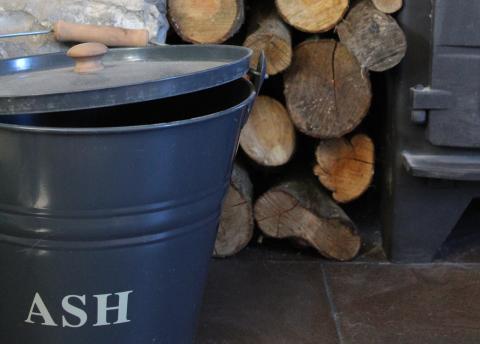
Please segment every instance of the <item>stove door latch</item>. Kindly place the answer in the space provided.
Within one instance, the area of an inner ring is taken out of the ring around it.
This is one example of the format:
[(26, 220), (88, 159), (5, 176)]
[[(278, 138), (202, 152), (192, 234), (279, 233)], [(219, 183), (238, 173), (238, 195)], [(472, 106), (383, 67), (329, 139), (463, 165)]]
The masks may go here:
[(411, 88), (412, 105), (411, 120), (417, 124), (425, 124), (427, 121), (427, 115), (430, 110), (439, 110), (451, 108), (453, 104), (453, 97), (451, 92), (442, 90), (433, 89), (430, 87), (426, 87), (422, 85), (418, 85)]

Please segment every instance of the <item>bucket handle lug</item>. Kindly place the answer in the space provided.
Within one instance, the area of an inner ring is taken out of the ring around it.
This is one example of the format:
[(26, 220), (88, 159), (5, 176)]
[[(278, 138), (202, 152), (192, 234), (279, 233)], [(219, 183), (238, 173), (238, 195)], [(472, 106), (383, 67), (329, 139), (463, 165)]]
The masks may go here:
[[(262, 50), (259, 57), (256, 69), (250, 68), (248, 74), (253, 83), (256, 95), (257, 97), (263, 84), (264, 80), (268, 78), (266, 71), (266, 59), (264, 51)], [(242, 124), (242, 128), (247, 120), (250, 113), (253, 107), (256, 97), (253, 97), (251, 101), (248, 105), (246, 109), (246, 114)]]
[(257, 95), (258, 95), (265, 79), (269, 77), (267, 76), (266, 71), (266, 59), (264, 51), (261, 51), (258, 61), (256, 69), (250, 68), (249, 73), (251, 76), (255, 89)]

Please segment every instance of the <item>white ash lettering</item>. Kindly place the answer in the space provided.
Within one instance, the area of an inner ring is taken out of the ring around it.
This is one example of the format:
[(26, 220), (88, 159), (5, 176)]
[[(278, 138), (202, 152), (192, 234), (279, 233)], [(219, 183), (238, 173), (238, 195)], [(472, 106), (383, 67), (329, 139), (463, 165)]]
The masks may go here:
[[(56, 322), (40, 294), (36, 291), (25, 323), (34, 324), (44, 326), (78, 328), (85, 326), (88, 322), (89, 314), (83, 309), (87, 304), (87, 295), (68, 295), (62, 298), (61, 305), (64, 312), (61, 316), (61, 321)], [(128, 309), (129, 295), (134, 291), (125, 291), (116, 293), (92, 295), (92, 299), (94, 299), (97, 305), (96, 320), (92, 327), (116, 325), (131, 322), (128, 318)], [(108, 312), (116, 312), (116, 322), (110, 322), (107, 319)], [(115, 298), (117, 302), (115, 306), (108, 306), (115, 302), (111, 300)]]

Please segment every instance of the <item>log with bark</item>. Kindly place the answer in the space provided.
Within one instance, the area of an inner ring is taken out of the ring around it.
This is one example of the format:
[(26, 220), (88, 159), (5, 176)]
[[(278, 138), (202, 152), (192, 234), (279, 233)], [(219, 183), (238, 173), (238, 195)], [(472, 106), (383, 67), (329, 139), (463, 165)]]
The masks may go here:
[(372, 180), (374, 172), (374, 145), (371, 139), (367, 135), (361, 134), (357, 134), (349, 140), (345, 138), (333, 139), (320, 142), (315, 152), (317, 164), (314, 168), (314, 174), (318, 177), (320, 182), (329, 190), (333, 192), (332, 196), (337, 202), (346, 203), (358, 198), (366, 191)]
[(296, 179), (283, 183), (269, 190), (256, 201), (254, 208), (254, 216), (259, 227), (265, 235), (275, 238), (291, 238), (298, 239), (308, 244), (326, 257), (342, 261), (352, 260), (357, 254), (361, 245), (361, 240), (353, 223), (345, 213), (330, 197), (314, 178), (297, 177)]
[(341, 20), (348, 9), (349, 4), (349, 0), (311, 0), (307, 1), (289, 0), (276, 0), (276, 5), (279, 12), (283, 19), (298, 30), (311, 33), (325, 32), (331, 29)]
[(247, 246), (253, 236), (254, 224), (252, 204), (253, 188), (247, 172), (243, 167), (236, 163), (233, 169), (230, 185), (225, 199), (223, 205), (218, 232), (213, 253), (215, 257), (225, 257), (233, 255), (237, 253)]
[(244, 5), (243, 0), (168, 0), (168, 13), (171, 25), (180, 37), (187, 42), (196, 43), (221, 43), (225, 41), (236, 33), (244, 22)]
[(402, 8), (403, 4), (403, 0), (371, 0), (377, 9), (385, 13), (390, 14), (396, 12)]
[(251, 61), (251, 67), (255, 68), (261, 51), (264, 51), (267, 62), (267, 74), (274, 75), (284, 71), (290, 65), (292, 57), (292, 46), (290, 30), (278, 15), (277, 11), (274, 5), (268, 1), (258, 1), (251, 11), (252, 15), (250, 21), (247, 37), (243, 45), (250, 48), (254, 51)]
[(395, 66), (402, 60), (406, 53), (407, 45), (405, 34), (393, 17), (378, 10), (370, 0), (362, 0), (351, 9), (344, 21), (337, 25), (337, 32), (341, 41), (355, 56), (363, 67), (373, 71), (379, 72), (387, 70)]
[(241, 133), (240, 140), (240, 145), (245, 153), (253, 160), (260, 165), (272, 167), (284, 165), (290, 160), (294, 152), (296, 140), (295, 130), (287, 111), (281, 103), (271, 97), (265, 96), (259, 96), (256, 100), (249, 118)]
[(354, 56), (340, 43), (334, 40), (307, 40), (295, 48), (292, 65), (286, 72), (284, 77), (285, 83), (284, 93), (288, 110), (295, 125), (300, 131), (310, 136), (323, 139), (340, 137), (352, 131), (362, 120), (368, 112), (371, 101), (371, 87), (368, 74), (363, 70)]

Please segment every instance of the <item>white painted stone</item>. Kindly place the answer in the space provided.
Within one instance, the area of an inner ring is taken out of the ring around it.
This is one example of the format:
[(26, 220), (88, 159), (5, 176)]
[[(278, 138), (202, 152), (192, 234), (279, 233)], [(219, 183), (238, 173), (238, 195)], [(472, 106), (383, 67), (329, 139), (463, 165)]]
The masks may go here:
[[(157, 43), (164, 43), (168, 24), (166, 17), (166, 7), (165, 0), (0, 0), (0, 33), (8, 33), (39, 30), (50, 28), (57, 20), (64, 20), (79, 23), (116, 26), (127, 28), (148, 28), (150, 35), (151, 41)], [(45, 53), (66, 50), (69, 46), (54, 41), (52, 34), (6, 39), (0, 39), (0, 57), (12, 57)]]

